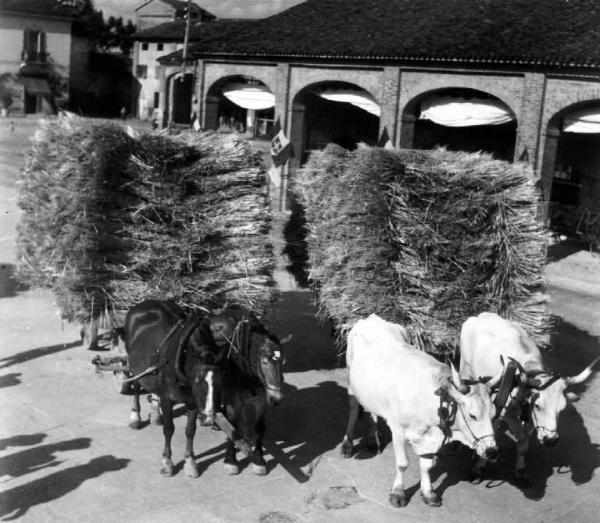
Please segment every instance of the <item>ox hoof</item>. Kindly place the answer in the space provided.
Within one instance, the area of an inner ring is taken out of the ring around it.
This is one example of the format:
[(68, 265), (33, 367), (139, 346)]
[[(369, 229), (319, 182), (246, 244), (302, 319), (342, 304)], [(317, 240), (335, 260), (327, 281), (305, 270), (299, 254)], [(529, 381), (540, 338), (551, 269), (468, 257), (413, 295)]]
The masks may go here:
[(470, 483), (476, 485), (482, 483), (483, 479), (483, 469), (473, 469), (470, 474), (469, 479)]
[(225, 472), (229, 475), (235, 475), (239, 474), (239, 467), (237, 464), (229, 463), (225, 463), (224, 466)]
[(524, 488), (531, 488), (532, 484), (531, 480), (527, 473), (525, 469), (518, 469), (515, 473), (515, 480), (518, 485)]
[(186, 459), (184, 463), (183, 471), (184, 471), (185, 476), (192, 478), (198, 478), (199, 476), (196, 464), (195, 463), (192, 459)]
[(263, 476), (267, 474), (267, 469), (265, 465), (263, 465), (253, 464), (255, 463), (251, 464), (251, 469), (254, 474), (257, 475)]
[(158, 415), (159, 416), (153, 416), (151, 415), (149, 419), (150, 424), (153, 425), (158, 426), (162, 426), (163, 424), (162, 416)]
[(173, 475), (173, 465), (171, 461), (172, 460), (163, 460), (162, 466), (160, 470), (161, 475), (165, 476), (166, 477), (172, 477)]
[(440, 507), (442, 503), (439, 497), (435, 492), (432, 492), (428, 494), (421, 493), (421, 495), (423, 502), (427, 505), (431, 507)]
[(353, 453), (353, 448), (352, 444), (344, 442), (341, 447), (341, 455), (345, 458), (351, 458)]
[(131, 429), (138, 430), (142, 428), (142, 424), (140, 420), (133, 420), (129, 422), (129, 426)]
[(389, 496), (389, 501), (392, 506), (397, 508), (404, 507), (407, 505), (407, 501), (405, 492), (403, 491), (400, 493), (391, 492)]

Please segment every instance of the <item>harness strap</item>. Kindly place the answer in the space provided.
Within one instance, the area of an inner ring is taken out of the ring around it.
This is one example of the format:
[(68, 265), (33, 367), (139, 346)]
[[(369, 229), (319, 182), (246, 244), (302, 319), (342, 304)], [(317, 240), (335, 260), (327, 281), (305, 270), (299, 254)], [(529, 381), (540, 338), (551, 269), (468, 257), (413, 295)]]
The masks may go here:
[(125, 379), (121, 380), (122, 383), (127, 383), (138, 380), (139, 379), (147, 375), (155, 373), (159, 370), (157, 366), (150, 366), (145, 370), (138, 374), (132, 377)]
[(500, 417), (505, 408), (511, 392), (515, 384), (515, 378), (517, 369), (517, 365), (512, 359), (507, 364), (501, 380), (498, 392), (494, 401), (494, 403), (496, 410), (496, 416)]
[(170, 330), (165, 336), (157, 347), (154, 354), (153, 359), (153, 364), (154, 362), (157, 369), (164, 366), (167, 364), (167, 360), (163, 350), (167, 342), (177, 330), (183, 326), (185, 320), (180, 319)]
[(456, 402), (449, 399), (446, 393), (442, 392), (440, 395), (440, 404), (438, 410), (438, 415), (440, 419), (439, 426), (444, 435), (444, 439), (442, 445), (445, 445), (451, 438), (452, 434), (452, 430), (451, 428), (455, 421), (457, 406)]

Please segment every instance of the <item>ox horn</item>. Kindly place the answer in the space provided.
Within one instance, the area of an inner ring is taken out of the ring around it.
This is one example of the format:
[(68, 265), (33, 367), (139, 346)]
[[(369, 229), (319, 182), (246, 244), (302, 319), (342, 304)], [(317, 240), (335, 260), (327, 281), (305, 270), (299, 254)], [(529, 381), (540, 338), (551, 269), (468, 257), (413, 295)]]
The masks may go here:
[(600, 360), (600, 356), (592, 361), (587, 367), (576, 376), (568, 377), (563, 378), (566, 385), (574, 385), (582, 383), (591, 375), (594, 365)]
[(499, 385), (502, 378), (506, 369), (505, 362), (504, 364), (504, 359), (501, 355), (500, 357), (500, 361), (502, 366), (500, 370), (496, 375), (492, 377), (486, 382), (484, 383), (491, 389), (493, 389)]
[(452, 375), (452, 379), (453, 383), (458, 391), (462, 394), (467, 394), (471, 388), (467, 384), (463, 383), (457, 370), (454, 364), (451, 361), (450, 366)]
[(289, 342), (293, 338), (293, 334), (290, 333), (279, 341), (279, 345), (283, 345)]

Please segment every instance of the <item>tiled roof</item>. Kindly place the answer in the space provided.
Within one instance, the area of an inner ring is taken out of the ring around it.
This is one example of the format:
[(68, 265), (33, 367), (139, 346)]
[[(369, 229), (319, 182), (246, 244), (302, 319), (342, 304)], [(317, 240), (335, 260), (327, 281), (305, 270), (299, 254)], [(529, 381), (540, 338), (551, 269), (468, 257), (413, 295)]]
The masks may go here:
[[(193, 2), (191, 4), (191, 11), (198, 16), (205, 20), (211, 20), (216, 18), (216, 16), (208, 11), (202, 8)], [(175, 9), (179, 10), (183, 10), (187, 9), (187, 0), (159, 0), (159, 1), (169, 5)], [(143, 4), (139, 6), (135, 9), (136, 11), (143, 7), (153, 0), (149, 0)]]
[(457, 61), (554, 65), (600, 66), (600, 2), (596, 0), (309, 0), (280, 13), (238, 28), (234, 31), (222, 31), (208, 23), (192, 49), (197, 56), (225, 56), (279, 58)]
[[(148, 41), (183, 42), (184, 39), (186, 20), (176, 20), (178, 21), (169, 22), (145, 29), (134, 34), (133, 39), (141, 41)], [(234, 30), (249, 23), (253, 23), (253, 20), (224, 19), (207, 22), (197, 23), (191, 20), (190, 29), (190, 41), (200, 40), (203, 33), (210, 29), (209, 26), (215, 26), (211, 28), (218, 32)]]
[(75, 14), (74, 2), (70, 2), (67, 0), (0, 0), (0, 12), (9, 13), (17, 13), (30, 16), (44, 16), (66, 18), (72, 18)]

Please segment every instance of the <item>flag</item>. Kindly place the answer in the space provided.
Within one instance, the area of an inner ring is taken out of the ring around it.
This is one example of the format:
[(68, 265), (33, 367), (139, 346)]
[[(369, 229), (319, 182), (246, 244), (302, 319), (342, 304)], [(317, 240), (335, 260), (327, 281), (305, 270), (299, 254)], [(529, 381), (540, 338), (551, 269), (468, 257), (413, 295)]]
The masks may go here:
[(290, 142), (286, 136), (285, 136), (281, 127), (279, 117), (274, 124), (273, 135), (271, 146), (271, 151), (270, 151), (274, 166), (278, 167), (286, 163), (288, 159), (292, 156), (292, 147)]
[(382, 148), (389, 149), (393, 149), (393, 145), (389, 136), (387, 129), (385, 126), (377, 143), (377, 146)]

